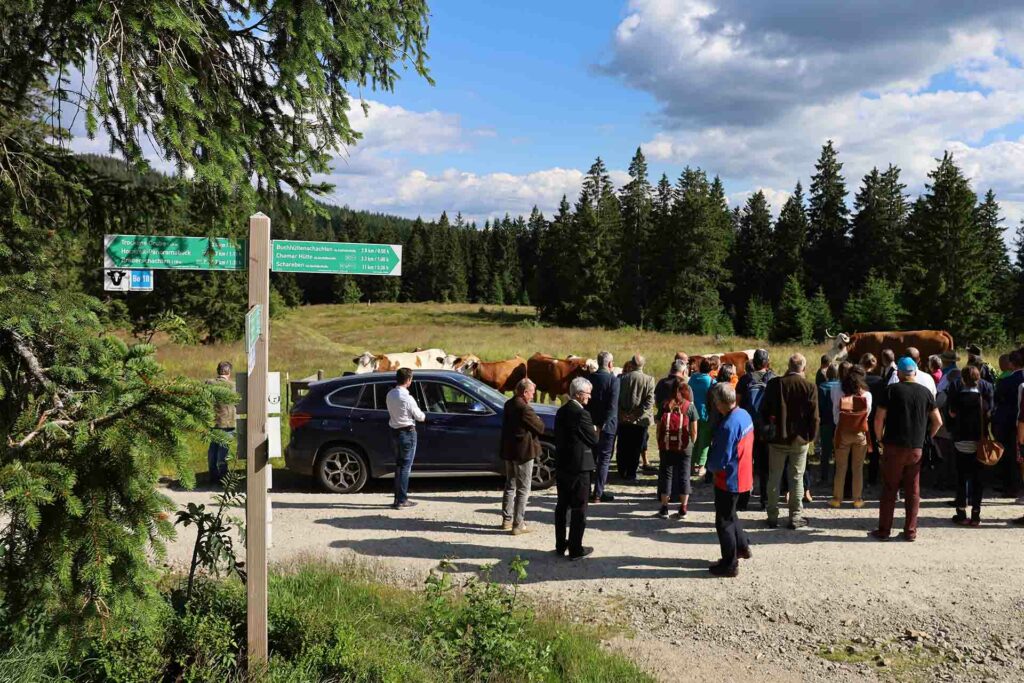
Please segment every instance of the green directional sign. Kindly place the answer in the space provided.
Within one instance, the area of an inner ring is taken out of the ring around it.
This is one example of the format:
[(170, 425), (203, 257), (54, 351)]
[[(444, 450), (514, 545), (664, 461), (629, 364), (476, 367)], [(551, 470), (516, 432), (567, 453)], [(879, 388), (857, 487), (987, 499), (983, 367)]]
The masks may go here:
[(274, 240), (272, 244), (272, 270), (279, 272), (400, 276), (402, 245), (302, 241)]
[(197, 270), (244, 270), (247, 266), (247, 248), (244, 240), (234, 242), (225, 238), (135, 235), (104, 235), (104, 267), (123, 269), (174, 269)]

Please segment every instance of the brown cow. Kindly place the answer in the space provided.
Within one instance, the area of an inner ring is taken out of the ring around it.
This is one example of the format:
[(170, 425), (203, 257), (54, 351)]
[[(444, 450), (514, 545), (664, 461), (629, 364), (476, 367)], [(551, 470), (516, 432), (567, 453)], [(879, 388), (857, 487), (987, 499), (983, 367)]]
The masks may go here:
[(492, 362), (482, 362), (477, 356), (468, 355), (463, 357), (455, 359), (453, 369), (472, 377), (501, 392), (510, 392), (514, 390), (517, 383), (527, 376), (527, 365), (525, 360), (518, 355), (511, 359)]
[(695, 355), (689, 355), (689, 370), (691, 375), (698, 372), (700, 363), (704, 358), (709, 358), (713, 355), (717, 355), (720, 360), (720, 365), (731, 364), (735, 367), (737, 378), (742, 377), (746, 372), (747, 363), (752, 359), (752, 352), (746, 351), (738, 351), (719, 354)]
[(585, 359), (571, 355), (565, 359), (559, 359), (537, 352), (527, 360), (527, 375), (537, 386), (539, 402), (543, 402), (545, 393), (548, 399), (567, 395), (571, 381), (576, 377), (586, 375)]
[(926, 359), (931, 355), (954, 349), (954, 341), (949, 332), (942, 330), (916, 330), (914, 331), (880, 331), (849, 334), (827, 335), (833, 342), (833, 346), (829, 353), (837, 362), (848, 358), (856, 362), (867, 352), (879, 357), (882, 350), (887, 348), (892, 350), (899, 358), (909, 346), (919, 349), (921, 359)]

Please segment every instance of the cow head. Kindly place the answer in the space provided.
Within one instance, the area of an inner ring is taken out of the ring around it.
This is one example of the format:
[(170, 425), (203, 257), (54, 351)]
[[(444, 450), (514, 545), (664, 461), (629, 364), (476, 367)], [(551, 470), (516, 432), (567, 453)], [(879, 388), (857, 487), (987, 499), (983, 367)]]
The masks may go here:
[(838, 362), (844, 360), (848, 354), (848, 349), (851, 339), (849, 335), (841, 332), (837, 335), (832, 335), (826, 328), (825, 332), (826, 338), (833, 341), (832, 347), (827, 353), (833, 362)]
[(356, 366), (355, 374), (362, 374), (376, 371), (378, 363), (378, 357), (367, 351), (362, 354), (354, 358), (353, 362)]
[(599, 368), (598, 364), (596, 359), (586, 359), (584, 365), (585, 370), (589, 373), (596, 373)]
[(466, 375), (473, 376), (481, 361), (478, 357), (472, 354), (467, 354), (459, 358), (457, 358), (453, 365), (454, 370)]
[(462, 359), (451, 354), (447, 354), (443, 356), (439, 356), (435, 358), (436, 362), (441, 365), (441, 368), (447, 370), (454, 370), (456, 362), (461, 362)]

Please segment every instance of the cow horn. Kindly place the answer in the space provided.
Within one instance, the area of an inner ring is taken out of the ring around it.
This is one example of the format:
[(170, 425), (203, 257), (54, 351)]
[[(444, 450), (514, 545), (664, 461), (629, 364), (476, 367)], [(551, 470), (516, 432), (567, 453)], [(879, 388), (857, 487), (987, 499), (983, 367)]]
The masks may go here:
[(837, 335), (832, 335), (827, 327), (825, 330), (825, 334), (826, 338), (831, 339), (835, 339)]

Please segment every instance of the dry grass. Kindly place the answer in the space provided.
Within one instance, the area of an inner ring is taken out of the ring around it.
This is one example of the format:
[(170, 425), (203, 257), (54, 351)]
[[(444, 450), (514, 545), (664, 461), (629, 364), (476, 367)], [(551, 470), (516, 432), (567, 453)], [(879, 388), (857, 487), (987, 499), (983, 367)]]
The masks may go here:
[[(420, 348), (441, 348), (452, 354), (472, 353), (486, 360), (502, 360), (518, 354), (527, 357), (538, 351), (561, 357), (572, 354), (593, 358), (599, 350), (611, 350), (618, 366), (636, 352), (646, 355), (650, 374), (663, 375), (678, 350), (702, 354), (762, 347), (767, 342), (739, 337), (714, 338), (701, 336), (677, 335), (626, 328), (615, 329), (547, 327), (537, 323), (533, 308), (485, 306), (474, 304), (419, 304), (330, 305), (308, 306), (292, 310), (271, 322), (270, 368), (295, 378), (307, 376), (322, 368), (329, 377), (353, 369), (352, 358), (366, 350), (378, 353), (405, 351)], [(239, 369), (246, 364), (242, 342), (201, 346), (180, 346), (158, 336), (158, 359), (172, 372), (196, 378), (212, 375), (218, 361), (228, 359)], [(807, 354), (811, 367), (816, 367), (815, 358), (827, 349), (826, 345), (807, 347), (782, 345), (770, 347), (777, 367), (795, 350)]]

